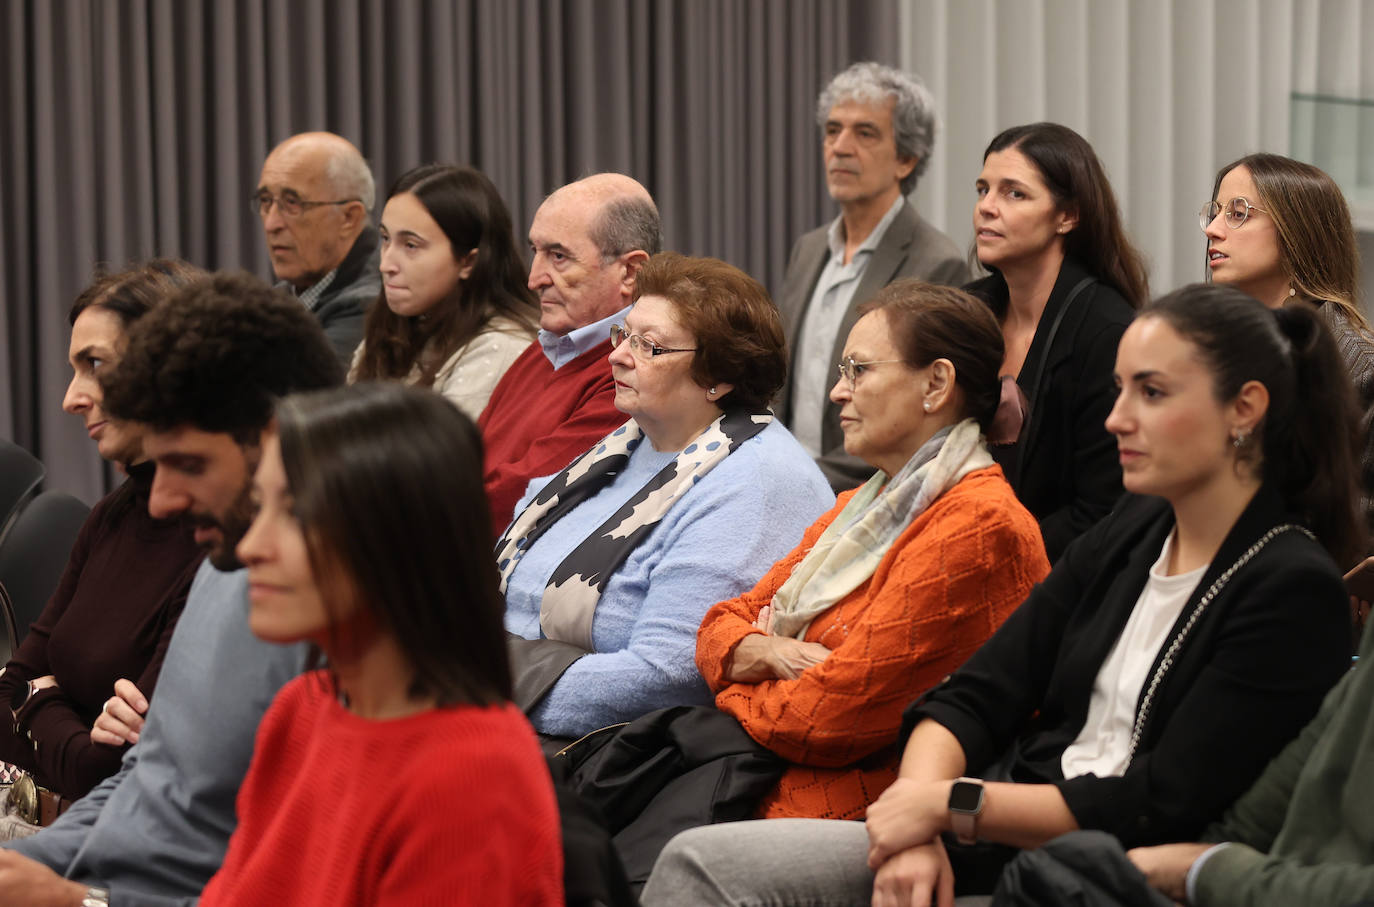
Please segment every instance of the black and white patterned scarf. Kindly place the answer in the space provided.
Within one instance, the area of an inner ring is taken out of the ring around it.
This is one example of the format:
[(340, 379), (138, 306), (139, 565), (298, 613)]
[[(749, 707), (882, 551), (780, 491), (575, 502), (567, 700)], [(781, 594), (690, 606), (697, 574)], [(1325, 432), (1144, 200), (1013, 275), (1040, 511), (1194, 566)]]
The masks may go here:
[[(762, 431), (774, 419), (770, 412), (731, 411), (723, 414), (568, 555), (551, 576), (542, 598), (540, 623), (544, 636), (591, 649), (592, 618), (607, 581), (651, 532), (683, 494), (742, 443)], [(555, 522), (609, 485), (628, 463), (633, 452), (644, 439), (642, 430), (632, 418), (600, 441), (542, 488), (524, 511), (519, 514), (495, 547), (503, 594), (520, 558)]]

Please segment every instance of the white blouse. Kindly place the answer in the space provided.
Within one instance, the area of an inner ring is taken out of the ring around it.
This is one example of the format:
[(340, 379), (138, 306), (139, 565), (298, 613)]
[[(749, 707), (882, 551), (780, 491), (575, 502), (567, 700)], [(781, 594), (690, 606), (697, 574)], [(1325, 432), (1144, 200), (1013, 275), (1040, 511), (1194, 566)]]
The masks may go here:
[(1066, 779), (1090, 773), (1099, 777), (1120, 776), (1127, 766), (1138, 701), (1158, 653), (1170, 638), (1170, 632), (1209, 565), (1170, 577), (1164, 573), (1174, 539), (1172, 531), (1166, 539), (1159, 556), (1150, 569), (1147, 581), (1119, 638), (1098, 672), (1092, 692), (1086, 720), (1078, 736), (1061, 756), (1061, 768)]

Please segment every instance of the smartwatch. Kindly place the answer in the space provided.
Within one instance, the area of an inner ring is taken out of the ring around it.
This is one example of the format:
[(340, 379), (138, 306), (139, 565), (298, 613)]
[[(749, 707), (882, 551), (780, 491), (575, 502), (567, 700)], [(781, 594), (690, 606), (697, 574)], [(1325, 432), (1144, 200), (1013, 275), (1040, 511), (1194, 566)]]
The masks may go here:
[(953, 782), (949, 796), (948, 805), (952, 830), (961, 844), (969, 845), (977, 842), (977, 820), (983, 809), (985, 800), (985, 789), (981, 779), (962, 777)]

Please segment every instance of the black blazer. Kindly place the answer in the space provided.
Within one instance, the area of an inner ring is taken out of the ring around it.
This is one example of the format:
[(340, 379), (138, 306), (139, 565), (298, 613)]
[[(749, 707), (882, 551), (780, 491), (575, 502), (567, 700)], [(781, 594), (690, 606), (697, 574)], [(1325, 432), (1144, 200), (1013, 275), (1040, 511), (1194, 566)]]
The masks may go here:
[[(1075, 286), (1090, 273), (1073, 258), (1065, 258), (1017, 380), (1030, 403), (1030, 414), (1016, 445), (992, 448), (993, 457), (1002, 467), (1017, 496), (1039, 522), (1049, 558), (1053, 564), (1071, 541), (1107, 514), (1122, 493), (1121, 473), (1116, 442), (1103, 426), (1116, 397), (1113, 375), (1118, 342), (1135, 313), (1119, 292), (1096, 280), (1081, 292), (1061, 322), (1052, 346), (1047, 338), (1052, 324)], [(1000, 323), (1008, 306), (1008, 289), (1000, 273), (966, 285), (965, 290), (987, 301)], [(1043, 359), (1044, 368), (1039, 386), (1031, 387)]]
[[(966, 754), (969, 774), (981, 773), (1016, 746), (1010, 769), (1012, 780), (1056, 784), (1081, 828), (1110, 831), (1127, 847), (1198, 838), (1199, 833), (1254, 781), (1273, 756), (1315, 715), (1326, 692), (1348, 670), (1352, 639), (1348, 604), (1341, 573), (1323, 547), (1300, 530), (1278, 534), (1234, 575), (1200, 615), (1156, 692), (1135, 755), (1123, 776), (1063, 778), (1059, 759), (1084, 726), (1095, 678), (1122, 631), (1174, 521), (1171, 508), (1162, 499), (1128, 495), (1107, 519), (1072, 544), (1047, 578), (960, 670), (906, 710), (904, 736), (921, 719), (931, 717), (954, 733)], [(1277, 491), (1263, 487), (1232, 528), (1171, 631), (1170, 642), (1189, 619), (1212, 584), (1272, 527), (1290, 522)], [(1165, 643), (1150, 669), (1152, 678), (1169, 642)]]

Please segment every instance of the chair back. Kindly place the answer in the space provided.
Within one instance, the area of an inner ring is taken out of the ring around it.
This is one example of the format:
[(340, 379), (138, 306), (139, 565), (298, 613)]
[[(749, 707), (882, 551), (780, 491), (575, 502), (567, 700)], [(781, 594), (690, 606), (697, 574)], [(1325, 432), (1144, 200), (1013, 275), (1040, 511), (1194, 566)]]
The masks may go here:
[(12, 602), (8, 593), (3, 584), (0, 584), (0, 664), (7, 664), (13, 656), (18, 647), (18, 635)]
[(24, 449), (11, 441), (0, 439), (0, 535), (23, 503), (34, 493), (44, 477), (45, 470), (41, 462)]
[(12, 602), (16, 627), (16, 642), (21, 643), (31, 623), (41, 612), (56, 588), (69, 559), (73, 544), (90, 511), (89, 507), (70, 495), (56, 491), (45, 491), (33, 498), (18, 514), (0, 542), (0, 583), (7, 589)]

